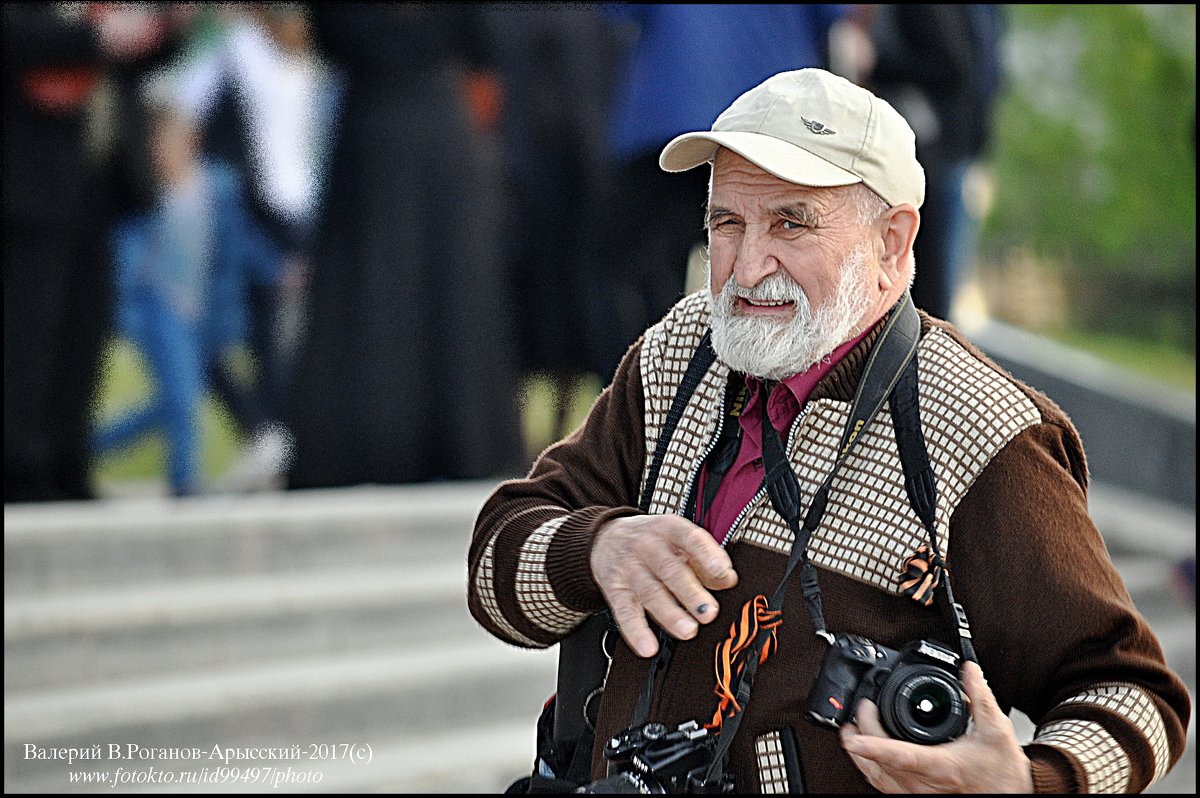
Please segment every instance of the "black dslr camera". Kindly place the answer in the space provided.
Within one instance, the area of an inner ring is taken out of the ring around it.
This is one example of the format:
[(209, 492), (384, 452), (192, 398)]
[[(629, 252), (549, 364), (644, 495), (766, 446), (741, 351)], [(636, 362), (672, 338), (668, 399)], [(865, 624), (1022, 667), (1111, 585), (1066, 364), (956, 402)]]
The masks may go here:
[(713, 759), (716, 741), (709, 731), (693, 720), (682, 723), (672, 731), (663, 723), (653, 722), (630, 728), (611, 738), (602, 752), (608, 761), (608, 777), (579, 788), (576, 793), (611, 794), (623, 793), (639, 794), (732, 793), (732, 783), (722, 776), (706, 782), (704, 777)]
[(921, 744), (938, 744), (954, 739), (966, 730), (969, 718), (965, 695), (957, 674), (959, 655), (937, 643), (922, 640), (906, 645), (898, 651), (880, 645), (858, 635), (837, 634), (827, 654), (807, 701), (807, 710), (811, 720), (837, 728), (854, 718), (854, 708), (860, 698), (867, 698), (877, 704), (883, 726), (893, 738)]

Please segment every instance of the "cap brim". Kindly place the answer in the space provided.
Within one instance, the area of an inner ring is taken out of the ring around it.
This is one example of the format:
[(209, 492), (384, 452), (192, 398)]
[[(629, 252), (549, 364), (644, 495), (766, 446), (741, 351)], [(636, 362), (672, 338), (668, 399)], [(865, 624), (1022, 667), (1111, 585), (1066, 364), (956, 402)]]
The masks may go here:
[(814, 186), (836, 186), (849, 185), (862, 182), (861, 178), (794, 144), (765, 134), (738, 131), (734, 132), (698, 132), (682, 134), (667, 144), (660, 155), (659, 164), (662, 169), (669, 172), (685, 171), (713, 160), (719, 146), (727, 148), (781, 179), (801, 185)]

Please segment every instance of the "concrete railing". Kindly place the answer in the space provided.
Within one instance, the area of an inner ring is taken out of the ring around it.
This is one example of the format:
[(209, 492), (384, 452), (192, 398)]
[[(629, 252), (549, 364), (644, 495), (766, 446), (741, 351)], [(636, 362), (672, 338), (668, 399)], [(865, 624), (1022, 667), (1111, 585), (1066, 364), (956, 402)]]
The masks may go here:
[(1194, 508), (1196, 495), (1196, 394), (1151, 381), (1091, 355), (994, 320), (963, 327), (964, 332), (982, 349), (1016, 377), (1047, 394), (1069, 415), (1081, 434), (1093, 479)]

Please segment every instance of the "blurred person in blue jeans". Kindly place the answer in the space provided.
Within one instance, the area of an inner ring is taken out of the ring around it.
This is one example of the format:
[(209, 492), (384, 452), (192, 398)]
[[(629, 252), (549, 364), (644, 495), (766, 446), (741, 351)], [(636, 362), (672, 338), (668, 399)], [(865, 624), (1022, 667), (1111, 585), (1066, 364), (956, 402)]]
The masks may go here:
[(245, 3), (219, 7), (212, 16), (207, 38), (197, 42), (193, 57), (177, 71), (178, 100), (197, 121), (202, 155), (227, 164), (238, 176), (245, 191), (245, 206), (257, 225), (280, 251), (282, 262), (277, 283), (250, 283), (247, 298), (247, 344), (259, 388), (253, 408), (237, 400), (241, 388), (224, 369), (209, 369), (214, 396), (227, 404), (245, 443), (238, 458), (213, 486), (217, 490), (251, 490), (284, 486), (284, 455), (291, 447), (291, 433), (284, 422), (293, 379), (294, 360), (303, 329), (310, 250), (340, 90), (338, 76), (314, 51), (307, 9), (296, 3)]
[[(226, 164), (199, 157), (199, 142), (194, 120), (162, 95), (151, 98), (152, 164), (159, 194), (152, 208), (121, 221), (113, 231), (113, 254), (116, 272), (118, 330), (144, 354), (156, 387), (149, 404), (128, 411), (97, 430), (93, 449), (102, 455), (124, 447), (160, 428), (167, 443), (167, 476), (172, 494), (179, 496), (200, 492), (201, 410), (211, 371), (229, 368), (228, 355), (247, 338), (247, 292), (251, 284), (276, 280), (282, 257), (250, 217), (237, 176)], [(257, 403), (253, 387), (246, 386), (239, 400), (252, 409)]]
[[(314, 51), (307, 8), (295, 3), (237, 3), (219, 7), (209, 45), (181, 74), (181, 100), (196, 114), (204, 154), (228, 164), (242, 177), (248, 211), (285, 257), (279, 284), (257, 287), (249, 295), (249, 339), (252, 352), (261, 366), (264, 403), (274, 419), (283, 420), (295, 352), (301, 330), (303, 297), (316, 215), (340, 89), (336, 73)], [(247, 430), (251, 451), (260, 437), (258, 429)], [(222, 382), (213, 387), (223, 394)]]
[(512, 295), (504, 248), (508, 224), (495, 128), (499, 107), (494, 55), (480, 4), (386, 3), (309, 3), (317, 53), (339, 73), (342, 92), (314, 236), (288, 423), (296, 441), (288, 478), (289, 489), (473, 479), (521, 473), (524, 443), (520, 424)]

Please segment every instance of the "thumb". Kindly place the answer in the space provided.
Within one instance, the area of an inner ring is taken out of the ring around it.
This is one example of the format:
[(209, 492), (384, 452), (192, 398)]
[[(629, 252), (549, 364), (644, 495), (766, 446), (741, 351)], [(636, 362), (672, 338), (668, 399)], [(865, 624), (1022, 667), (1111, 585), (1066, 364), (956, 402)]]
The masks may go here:
[(964, 662), (961, 670), (963, 687), (970, 703), (971, 713), (977, 727), (984, 729), (994, 728), (999, 721), (1006, 718), (987, 682), (978, 663), (972, 661)]

